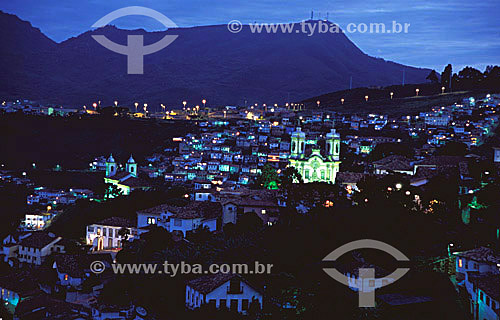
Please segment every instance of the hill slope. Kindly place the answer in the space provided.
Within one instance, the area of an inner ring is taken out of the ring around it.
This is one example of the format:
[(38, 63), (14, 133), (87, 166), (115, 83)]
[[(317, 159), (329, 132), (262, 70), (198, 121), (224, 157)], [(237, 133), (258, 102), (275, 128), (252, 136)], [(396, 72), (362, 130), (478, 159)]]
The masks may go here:
[[(358, 48), (342, 33), (316, 34), (311, 36), (301, 33), (253, 34), (247, 25), (239, 34), (230, 33), (225, 25), (170, 29), (164, 32), (147, 32), (143, 30), (123, 30), (110, 26), (87, 32), (58, 44), (44, 36), (39, 30), (11, 15), (0, 13), (0, 40), (8, 39), (14, 45), (4, 47), (0, 53), (0, 66), (4, 72), (0, 76), (0, 95), (8, 97), (17, 96), (57, 103), (72, 104), (89, 104), (98, 99), (108, 103), (118, 98), (122, 104), (143, 101), (155, 105), (160, 102), (176, 106), (183, 100), (200, 102), (205, 97), (211, 105), (220, 104), (267, 103), (279, 103), (288, 99), (296, 101), (312, 96), (348, 88), (351, 74), (356, 86), (400, 84), (403, 68), (408, 83), (422, 83), (430, 70), (409, 67), (368, 56)], [(144, 75), (127, 75), (126, 70), (126, 57), (103, 48), (92, 38), (91, 34), (103, 34), (116, 43), (126, 44), (127, 34), (143, 34), (146, 44), (153, 43), (168, 34), (180, 36), (169, 47), (145, 57)], [(13, 63), (21, 51), (22, 61)]]

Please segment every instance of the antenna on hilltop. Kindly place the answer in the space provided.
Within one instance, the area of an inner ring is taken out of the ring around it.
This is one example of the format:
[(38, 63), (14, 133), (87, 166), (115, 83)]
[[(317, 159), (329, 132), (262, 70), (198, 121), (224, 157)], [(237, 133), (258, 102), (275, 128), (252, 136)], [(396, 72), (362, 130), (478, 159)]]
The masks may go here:
[(313, 20), (314, 16), (314, 12), (312, 9), (311, 14), (311, 20)]
[(326, 21), (328, 21), (329, 17), (329, 12), (327, 12), (326, 17)]

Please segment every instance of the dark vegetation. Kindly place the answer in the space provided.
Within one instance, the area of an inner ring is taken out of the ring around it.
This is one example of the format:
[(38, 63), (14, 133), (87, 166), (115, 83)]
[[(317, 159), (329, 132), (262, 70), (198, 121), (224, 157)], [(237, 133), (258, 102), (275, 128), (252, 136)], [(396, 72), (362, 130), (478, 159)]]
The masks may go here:
[(188, 122), (177, 121), (172, 122), (149, 120), (139, 120), (116, 117), (94, 116), (72, 116), (68, 117), (46, 116), (31, 116), (23, 114), (5, 114), (0, 116), (0, 133), (2, 140), (0, 147), (0, 162), (13, 169), (25, 169), (31, 167), (34, 162), (39, 169), (53, 168), (59, 164), (64, 169), (82, 169), (89, 168), (89, 163), (97, 156), (108, 156), (111, 152), (117, 161), (124, 162), (133, 154), (136, 161), (140, 162), (144, 161), (144, 157), (172, 145), (172, 137), (181, 136), (189, 132), (195, 132), (196, 128)]

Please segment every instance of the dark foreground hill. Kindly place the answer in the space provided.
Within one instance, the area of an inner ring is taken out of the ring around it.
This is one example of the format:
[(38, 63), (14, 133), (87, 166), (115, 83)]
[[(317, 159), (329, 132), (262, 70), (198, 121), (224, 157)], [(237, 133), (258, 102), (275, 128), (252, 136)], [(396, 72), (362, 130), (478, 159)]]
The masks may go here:
[[(326, 33), (309, 36), (299, 32), (268, 34), (253, 34), (247, 25), (237, 34), (230, 33), (225, 25), (170, 29), (164, 32), (147, 32), (143, 30), (123, 30), (110, 26), (85, 33), (57, 44), (28, 23), (14, 16), (0, 12), (0, 40), (3, 44), (0, 53), (0, 96), (6, 98), (21, 97), (55, 103), (83, 105), (98, 100), (108, 103), (116, 99), (122, 104), (130, 104), (135, 101), (146, 102), (153, 106), (161, 102), (170, 105), (179, 105), (182, 100), (198, 104), (205, 97), (211, 105), (255, 103), (279, 103), (287, 100), (296, 101), (309, 97), (348, 88), (351, 75), (355, 87), (375, 85), (383, 86), (400, 83), (405, 69), (407, 83), (424, 82), (429, 70), (410, 67), (366, 55), (342, 33)], [(146, 44), (154, 43), (166, 34), (178, 35), (177, 39), (168, 47), (156, 53), (145, 56), (144, 75), (128, 75), (126, 71), (126, 56), (106, 50), (92, 38), (91, 34), (103, 34), (116, 43), (126, 44), (127, 34), (142, 34)]]

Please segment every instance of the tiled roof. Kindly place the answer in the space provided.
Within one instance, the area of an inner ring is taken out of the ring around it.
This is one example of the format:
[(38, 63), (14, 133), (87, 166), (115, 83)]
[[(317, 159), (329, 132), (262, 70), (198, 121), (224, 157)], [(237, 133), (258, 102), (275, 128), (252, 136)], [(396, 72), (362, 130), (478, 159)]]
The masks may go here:
[(125, 227), (133, 227), (137, 224), (128, 219), (120, 217), (112, 217), (105, 219), (95, 224), (106, 226)]
[(108, 264), (112, 264), (112, 259), (111, 254), (107, 253), (101, 253), (97, 254), (69, 254), (57, 255), (54, 259), (57, 266), (57, 270), (61, 273), (65, 273), (69, 275), (74, 278), (80, 278), (84, 277), (86, 270), (89, 270), (91, 263), (95, 261), (107, 262)]
[(35, 248), (42, 249), (43, 248), (58, 238), (53, 234), (41, 231), (36, 231), (38, 232), (33, 232), (32, 235), (25, 238), (20, 241), (20, 245), (24, 247)]
[(15, 313), (18, 318), (26, 320), (37, 320), (44, 319), (59, 320), (82, 319), (81, 314), (86, 315), (91, 314), (91, 310), (78, 304), (74, 304), (55, 299), (44, 293), (39, 295), (20, 301), (16, 309)]
[(479, 262), (483, 262), (491, 264), (495, 264), (495, 265), (500, 263), (500, 253), (489, 248), (484, 247), (480, 247), (478, 248), (462, 252), (456, 253), (457, 256), (472, 260)]
[(201, 293), (206, 294), (211, 292), (225, 283), (230, 280), (236, 277), (240, 277), (238, 275), (230, 273), (227, 274), (223, 273), (216, 273), (218, 274), (206, 275), (192, 280), (187, 283), (188, 286)]
[(363, 179), (365, 177), (369, 175), (364, 173), (350, 172), (338, 172), (336, 176), (336, 182), (339, 183), (356, 183)]
[(0, 288), (6, 289), (11, 291), (17, 293), (21, 298), (29, 296), (39, 292), (39, 288), (37, 282), (28, 272), (18, 272), (12, 274), (6, 275), (2, 275), (0, 278)]
[(177, 206), (168, 204), (164, 204), (151, 208), (137, 212), (140, 214), (159, 215), (168, 211), (168, 212), (172, 213), (174, 218), (186, 219), (201, 218), (216, 218), (222, 214), (222, 207), (220, 203), (216, 202), (202, 201), (204, 202), (197, 201), (193, 201), (184, 206)]

